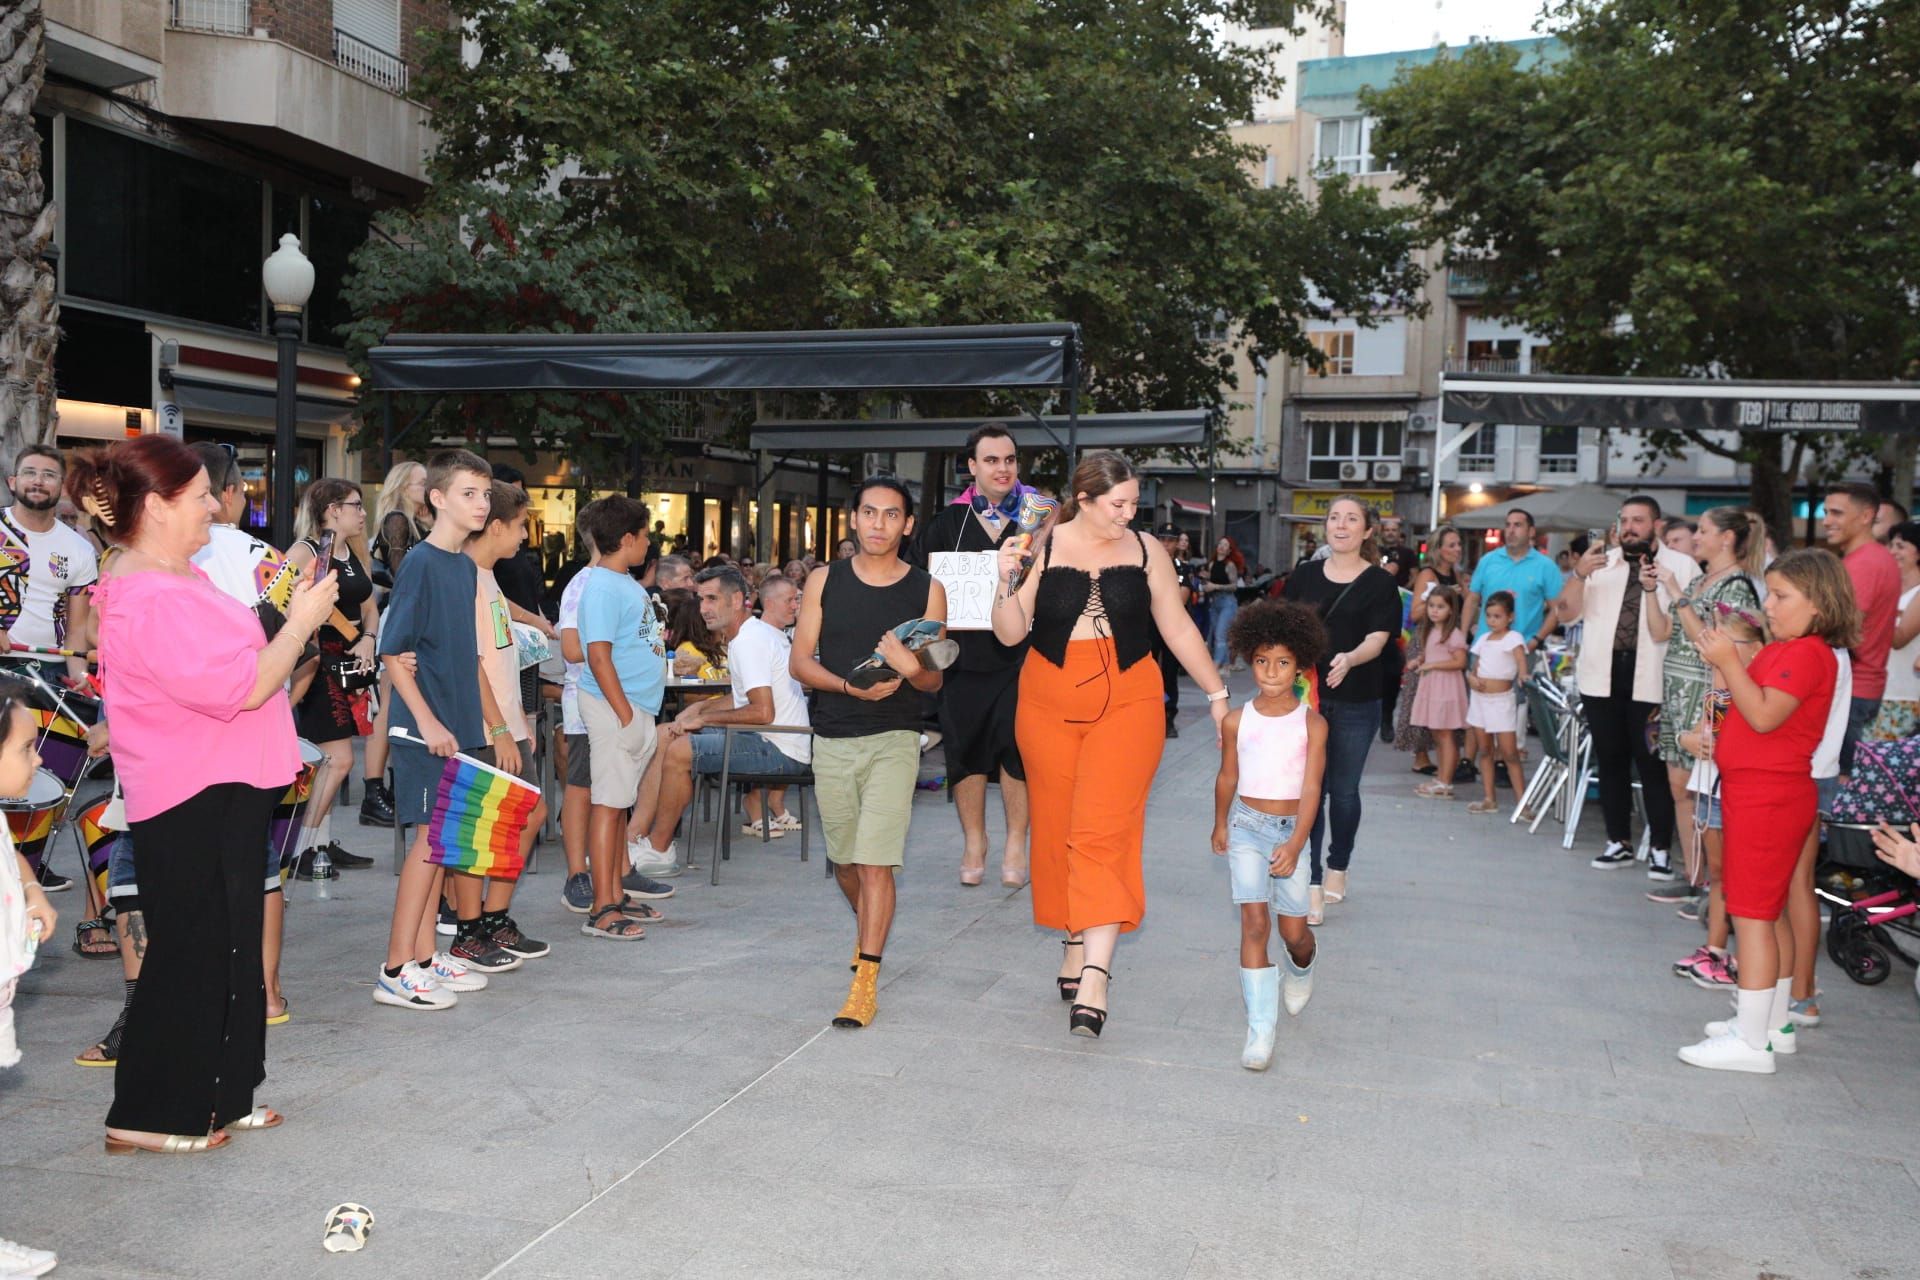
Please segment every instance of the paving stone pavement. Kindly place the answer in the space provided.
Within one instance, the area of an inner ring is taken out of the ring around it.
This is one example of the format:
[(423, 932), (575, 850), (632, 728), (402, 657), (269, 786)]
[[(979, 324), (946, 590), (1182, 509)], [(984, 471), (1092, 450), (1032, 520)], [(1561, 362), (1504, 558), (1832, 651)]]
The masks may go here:
[[(1183, 737), (1169, 744), (1149, 809), (1147, 922), (1121, 945), (1104, 1039), (1071, 1038), (1053, 986), (1057, 941), (1032, 927), (1026, 893), (957, 885), (958, 826), (937, 793), (921, 792), (874, 1027), (829, 1030), (846, 985), (852, 917), (796, 839), (739, 844), (718, 889), (689, 874), (644, 942), (589, 940), (561, 905), (558, 850), (523, 885), (516, 916), (555, 950), (436, 1016), (374, 1006), (369, 995), (392, 897), (388, 836), (342, 815), (335, 834), (383, 865), (343, 877), (325, 900), (295, 884), (284, 973), (295, 1019), (270, 1031), (266, 1100), (289, 1122), (206, 1156), (105, 1158), (99, 1137), (112, 1075), (69, 1065), (115, 1016), (119, 971), (64, 949), (78, 894), (61, 894), (62, 941), (23, 982), (18, 1013), (26, 1061), (0, 1076), (0, 1234), (61, 1252), (58, 1277), (405, 1277), (780, 1276), (1473, 1277), (1712, 1280), (1920, 1277), (1920, 1015), (1905, 967), (1880, 988), (1857, 987), (1823, 962), (1826, 1020), (1771, 1079), (1700, 1072), (1674, 1058), (1724, 1000), (1671, 977), (1667, 965), (1698, 942), (1698, 930), (1644, 900), (1642, 874), (1588, 870), (1597, 830), (1570, 853), (1548, 836), (1412, 796), (1406, 757), (1375, 747), (1349, 902), (1330, 909), (1312, 1006), (1283, 1025), (1272, 1071), (1242, 1071), (1236, 923), (1222, 862), (1206, 850), (1215, 750), (1190, 693)], [(342, 1199), (370, 1205), (378, 1220), (363, 1254), (331, 1257), (318, 1249), (324, 1212)]]

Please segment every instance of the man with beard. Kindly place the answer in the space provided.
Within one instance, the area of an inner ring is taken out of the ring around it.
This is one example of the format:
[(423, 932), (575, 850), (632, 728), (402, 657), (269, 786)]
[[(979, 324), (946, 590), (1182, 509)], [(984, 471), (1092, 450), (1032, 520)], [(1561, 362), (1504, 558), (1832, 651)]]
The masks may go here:
[(1670, 870), (1675, 811), (1665, 767), (1655, 752), (1647, 724), (1662, 702), (1666, 642), (1653, 640), (1648, 624), (1648, 611), (1673, 607), (1658, 570), (1667, 568), (1683, 593), (1701, 571), (1697, 561), (1659, 544), (1655, 537), (1661, 511), (1655, 498), (1638, 494), (1625, 500), (1618, 518), (1619, 548), (1591, 545), (1578, 561), (1561, 597), (1560, 616), (1568, 622), (1584, 618), (1586, 627), (1575, 673), (1590, 727), (1608, 845), (1589, 865), (1599, 870), (1629, 867), (1636, 861), (1631, 832), (1633, 770), (1638, 770), (1650, 834), (1649, 873)]
[[(86, 635), (90, 606), (85, 589), (97, 580), (97, 559), (92, 544), (81, 534), (57, 520), (56, 513), (64, 478), (64, 455), (48, 445), (29, 445), (18, 453), (8, 484), (15, 504), (0, 510), (0, 629), (14, 644), (47, 648), (65, 647), (69, 636), (81, 641)], [(45, 662), (47, 679), (58, 685), (64, 677), (84, 678), (88, 665), (83, 657)]]
[[(962, 885), (981, 884), (987, 855), (986, 786), (990, 776), (998, 776), (1006, 823), (1000, 882), (1013, 889), (1026, 883), (1028, 808), (1025, 775), (1014, 733), (1018, 683), (1027, 645), (1003, 646), (989, 630), (954, 631), (960, 655), (948, 672), (938, 705), (948, 782), (963, 830)], [(967, 442), (967, 466), (975, 482), (952, 503), (928, 520), (915, 540), (909, 559), (924, 569), (935, 552), (995, 552), (1014, 530), (1022, 494), (1032, 491), (1019, 482), (1016, 444), (1004, 424), (987, 422), (973, 431)]]

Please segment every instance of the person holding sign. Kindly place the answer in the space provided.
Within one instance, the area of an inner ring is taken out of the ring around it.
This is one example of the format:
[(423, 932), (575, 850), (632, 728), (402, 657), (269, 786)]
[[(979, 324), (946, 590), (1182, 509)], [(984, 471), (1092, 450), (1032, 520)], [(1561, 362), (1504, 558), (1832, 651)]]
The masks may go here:
[(1003, 423), (988, 422), (975, 429), (967, 441), (967, 467), (975, 482), (952, 503), (927, 521), (915, 539), (910, 558), (928, 569), (947, 591), (950, 632), (959, 645), (959, 658), (948, 671), (938, 705), (949, 788), (964, 831), (960, 883), (975, 887), (983, 881), (987, 851), (986, 784), (997, 775), (1006, 821), (1000, 882), (1007, 888), (1020, 888), (1027, 879), (1028, 798), (1024, 770), (1014, 732), (1019, 679), (1027, 641), (1004, 645), (992, 634), (990, 617), (999, 548), (1015, 530), (1019, 501), (1029, 488), (1019, 482), (1016, 444)]

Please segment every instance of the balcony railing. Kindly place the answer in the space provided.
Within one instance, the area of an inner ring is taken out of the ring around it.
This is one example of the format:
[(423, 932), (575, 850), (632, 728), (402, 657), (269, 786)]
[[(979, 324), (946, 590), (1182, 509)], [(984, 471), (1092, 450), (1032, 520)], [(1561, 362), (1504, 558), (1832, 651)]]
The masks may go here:
[(1540, 474), (1574, 475), (1579, 472), (1579, 460), (1577, 456), (1544, 456), (1539, 457), (1538, 468)]
[(403, 95), (408, 89), (408, 66), (400, 57), (336, 28), (334, 32), (334, 59), (337, 65), (352, 74)]
[(177, 28), (233, 34), (247, 34), (250, 30), (250, 0), (172, 0), (169, 23)]
[(1457, 471), (1462, 474), (1492, 474), (1496, 469), (1496, 455), (1462, 454), (1457, 455)]
[(1451, 358), (1445, 361), (1445, 371), (1451, 373), (1461, 373), (1518, 374), (1522, 372), (1521, 361), (1518, 357), (1482, 357), (1478, 358)]

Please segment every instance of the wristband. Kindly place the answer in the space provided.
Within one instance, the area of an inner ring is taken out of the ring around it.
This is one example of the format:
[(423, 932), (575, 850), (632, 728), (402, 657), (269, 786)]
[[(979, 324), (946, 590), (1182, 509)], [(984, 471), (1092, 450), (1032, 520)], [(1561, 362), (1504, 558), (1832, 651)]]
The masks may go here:
[(1230, 691), (1224, 686), (1220, 689), (1209, 693), (1206, 696), (1208, 702), (1225, 701), (1230, 697)]
[(490, 726), (488, 730), (489, 738), (495, 738), (506, 736), (509, 732), (508, 726), (503, 724), (496, 726)]

